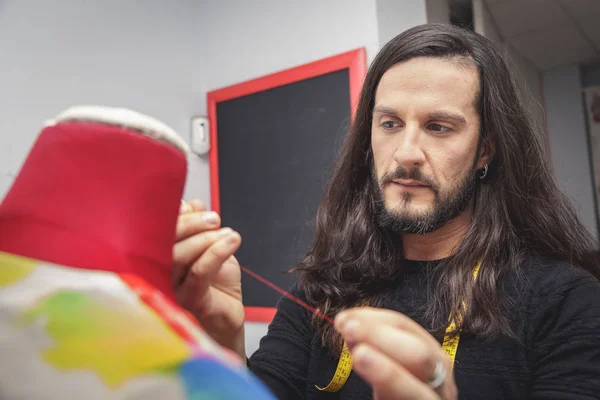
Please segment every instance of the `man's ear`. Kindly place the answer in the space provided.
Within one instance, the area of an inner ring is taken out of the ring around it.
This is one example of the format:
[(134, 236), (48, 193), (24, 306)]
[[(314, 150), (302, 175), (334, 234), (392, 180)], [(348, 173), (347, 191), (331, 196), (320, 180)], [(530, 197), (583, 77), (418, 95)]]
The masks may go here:
[(478, 170), (484, 168), (486, 164), (490, 165), (494, 158), (496, 151), (495, 144), (490, 141), (483, 141), (480, 146), (479, 157), (477, 161), (476, 168)]

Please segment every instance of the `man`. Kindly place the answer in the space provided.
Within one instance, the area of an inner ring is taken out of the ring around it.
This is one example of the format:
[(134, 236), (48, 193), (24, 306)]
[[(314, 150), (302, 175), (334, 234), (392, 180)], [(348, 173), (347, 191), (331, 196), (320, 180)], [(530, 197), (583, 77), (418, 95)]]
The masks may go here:
[[(381, 50), (368, 71), (353, 126), (316, 216), (316, 243), (296, 269), (300, 277), (293, 293), (336, 320), (335, 327), (284, 297), (260, 349), (249, 359), (249, 367), (280, 399), (380, 399), (552, 399), (600, 399), (600, 268), (592, 257), (596, 246), (552, 176), (546, 149), (519, 100), (506, 63), (491, 41), (474, 33), (451, 26), (427, 25), (413, 28), (396, 37)], [(230, 230), (218, 230), (220, 220), (197, 202), (190, 203), (179, 219), (175, 252), (178, 300), (190, 310), (219, 342), (244, 356), (243, 325), (239, 266), (232, 256), (240, 244), (241, 236)], [(349, 378), (347, 372), (348, 351), (354, 364)]]

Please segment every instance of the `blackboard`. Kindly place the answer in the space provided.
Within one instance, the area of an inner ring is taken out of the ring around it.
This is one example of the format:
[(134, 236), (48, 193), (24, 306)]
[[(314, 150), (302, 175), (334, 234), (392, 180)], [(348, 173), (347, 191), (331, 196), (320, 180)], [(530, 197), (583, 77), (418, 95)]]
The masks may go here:
[[(236, 256), (241, 264), (287, 291), (293, 283), (296, 276), (284, 272), (297, 264), (311, 246), (313, 239), (313, 219), (335, 159), (350, 124), (353, 102), (351, 87), (352, 63), (341, 69), (320, 73), (313, 62), (312, 74), (299, 79), (293, 79), (298, 70), (287, 71), (291, 82), (282, 84), (281, 73), (275, 77), (278, 85), (262, 90), (256, 90), (262, 86), (254, 84), (248, 94), (248, 85), (235, 95), (212, 102), (213, 110), (210, 127), (215, 126), (215, 136), (212, 142), (211, 173), (211, 199), (219, 203), (211, 206), (221, 214), (223, 226), (229, 226), (241, 233), (243, 243)], [(268, 321), (281, 294), (246, 274), (242, 274), (242, 287), (248, 320)], [(262, 83), (268, 86), (269, 79), (262, 78)]]

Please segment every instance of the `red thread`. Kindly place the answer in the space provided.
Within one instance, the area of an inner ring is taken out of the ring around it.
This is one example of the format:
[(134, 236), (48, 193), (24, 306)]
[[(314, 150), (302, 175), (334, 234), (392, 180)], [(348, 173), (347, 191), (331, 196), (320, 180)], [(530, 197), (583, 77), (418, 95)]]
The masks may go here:
[(299, 305), (321, 318), (333, 325), (334, 323), (332, 318), (324, 314), (316, 308), (313, 307), (284, 290), (254, 272), (243, 266), (240, 266), (241, 270), (245, 272), (254, 278), (285, 296), (294, 302)]

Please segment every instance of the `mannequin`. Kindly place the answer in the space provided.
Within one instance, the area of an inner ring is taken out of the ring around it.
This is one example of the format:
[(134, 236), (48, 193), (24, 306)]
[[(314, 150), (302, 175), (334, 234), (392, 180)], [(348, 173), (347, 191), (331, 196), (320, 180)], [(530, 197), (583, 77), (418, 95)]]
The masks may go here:
[(202, 331), (193, 318), (175, 304), (171, 287), (172, 249), (177, 218), (187, 170), (187, 146), (174, 131), (159, 121), (130, 110), (91, 106), (70, 108), (46, 124), (0, 207), (0, 359), (12, 361), (0, 363), (0, 398), (57, 399), (85, 397), (89, 399), (186, 399), (198, 396), (211, 399), (272, 398), (260, 382), (251, 376), (236, 355), (220, 347)]

